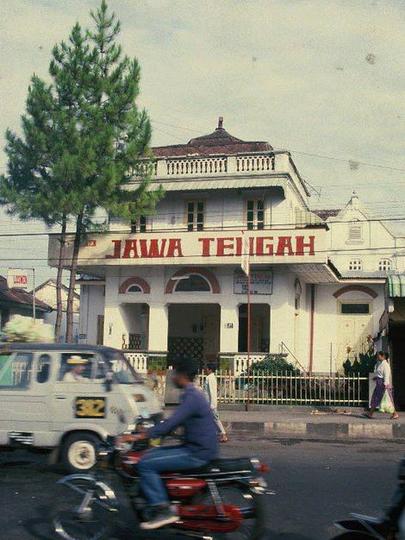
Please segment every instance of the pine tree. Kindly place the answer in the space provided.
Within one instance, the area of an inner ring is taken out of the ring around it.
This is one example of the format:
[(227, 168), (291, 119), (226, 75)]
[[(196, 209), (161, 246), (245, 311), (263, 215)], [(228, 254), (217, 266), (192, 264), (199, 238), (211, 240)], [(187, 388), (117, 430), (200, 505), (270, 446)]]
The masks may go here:
[[(151, 213), (162, 194), (161, 190), (149, 191), (151, 164), (145, 158), (150, 157), (151, 126), (146, 112), (137, 109), (136, 100), (139, 94), (140, 69), (137, 60), (123, 56), (121, 46), (116, 42), (121, 26), (114, 13), (109, 14), (106, 2), (103, 0), (99, 9), (91, 14), (95, 27), (93, 31), (83, 31), (79, 24), (74, 25), (67, 43), (63, 41), (53, 49), (49, 72), (53, 83), (48, 86), (37, 77), (33, 77), (27, 100), (27, 110), (22, 119), (24, 133), (21, 138), (7, 131), (8, 174), (0, 180), (0, 195), (2, 202), (10, 205), (11, 210), (23, 218), (39, 217), (49, 224), (64, 223), (63, 218), (74, 224), (73, 255), (66, 265), (70, 267), (66, 341), (73, 341), (73, 303), (80, 246), (91, 223), (91, 218), (96, 208), (102, 207), (112, 214), (129, 220)], [(125, 186), (136, 175), (140, 186), (134, 191), (125, 190)], [(65, 240), (62, 233), (59, 259), (63, 264)]]

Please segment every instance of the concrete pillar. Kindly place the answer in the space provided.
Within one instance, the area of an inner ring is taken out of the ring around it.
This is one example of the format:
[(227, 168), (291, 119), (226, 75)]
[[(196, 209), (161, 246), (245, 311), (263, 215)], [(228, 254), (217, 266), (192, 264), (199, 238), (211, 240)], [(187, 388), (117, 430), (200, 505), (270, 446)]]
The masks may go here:
[(239, 324), (239, 307), (234, 305), (232, 306), (221, 306), (220, 325), (220, 353), (233, 352), (238, 352)]
[(166, 352), (168, 345), (168, 306), (164, 304), (151, 303), (149, 306), (149, 341), (148, 350), (153, 351)]

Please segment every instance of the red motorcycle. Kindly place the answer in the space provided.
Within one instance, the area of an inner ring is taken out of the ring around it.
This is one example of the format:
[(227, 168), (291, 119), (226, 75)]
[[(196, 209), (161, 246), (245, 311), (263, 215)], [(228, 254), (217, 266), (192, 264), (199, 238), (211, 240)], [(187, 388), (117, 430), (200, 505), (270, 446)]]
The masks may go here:
[[(162, 475), (171, 501), (179, 516), (179, 522), (154, 532), (161, 535), (163, 530), (167, 536), (173, 534), (208, 540), (232, 538), (233, 539), (259, 540), (265, 532), (265, 496), (274, 493), (267, 490), (267, 484), (262, 476), (269, 468), (256, 459), (241, 458), (237, 459), (219, 459), (202, 468), (178, 473), (167, 473)], [(125, 523), (131, 532), (125, 538), (153, 538), (153, 531), (147, 534), (139, 529), (138, 523), (143, 520), (146, 504), (137, 474), (137, 464), (150, 443), (142, 441), (125, 448), (119, 443), (119, 439), (110, 438), (99, 447), (96, 470), (90, 474), (75, 474), (67, 476), (58, 482), (59, 493), (55, 496), (57, 502), (52, 524), (57, 535), (65, 540), (103, 540), (111, 537), (115, 526)], [(151, 427), (144, 422), (139, 422), (137, 431)], [(100, 468), (111, 473), (108, 480), (100, 472)]]

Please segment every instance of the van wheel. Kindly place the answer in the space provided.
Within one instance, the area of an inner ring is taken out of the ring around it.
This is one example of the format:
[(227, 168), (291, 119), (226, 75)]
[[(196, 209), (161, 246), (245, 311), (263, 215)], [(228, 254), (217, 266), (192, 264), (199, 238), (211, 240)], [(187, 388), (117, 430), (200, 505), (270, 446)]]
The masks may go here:
[(77, 432), (68, 436), (63, 443), (61, 451), (61, 462), (64, 468), (70, 472), (74, 473), (88, 471), (96, 465), (97, 448), (100, 443), (100, 439), (97, 436), (90, 433), (81, 432)]

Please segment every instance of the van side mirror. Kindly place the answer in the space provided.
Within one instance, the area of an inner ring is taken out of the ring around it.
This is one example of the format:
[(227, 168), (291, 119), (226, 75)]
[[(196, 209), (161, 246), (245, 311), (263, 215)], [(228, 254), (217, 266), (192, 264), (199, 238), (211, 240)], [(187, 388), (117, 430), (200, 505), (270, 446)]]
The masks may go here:
[(105, 382), (104, 381), (106, 391), (109, 392), (112, 390), (113, 382), (113, 375), (112, 371), (108, 371), (106, 375)]

